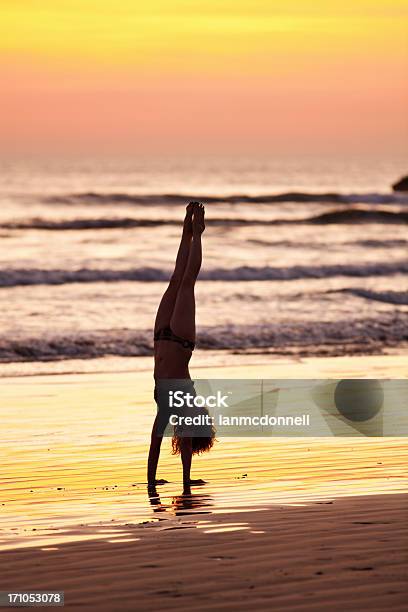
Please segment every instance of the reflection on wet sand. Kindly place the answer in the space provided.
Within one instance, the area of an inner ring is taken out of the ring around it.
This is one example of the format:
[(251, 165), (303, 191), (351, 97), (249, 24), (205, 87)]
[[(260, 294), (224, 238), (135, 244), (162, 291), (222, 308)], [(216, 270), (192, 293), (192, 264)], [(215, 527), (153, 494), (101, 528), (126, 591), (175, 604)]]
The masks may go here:
[(153, 512), (157, 513), (168, 512), (175, 516), (181, 516), (193, 514), (209, 514), (212, 512), (207, 508), (214, 506), (214, 503), (211, 496), (207, 494), (198, 494), (192, 493), (173, 496), (169, 502), (165, 503), (162, 502), (159, 494), (156, 489), (148, 489), (148, 498), (153, 509)]

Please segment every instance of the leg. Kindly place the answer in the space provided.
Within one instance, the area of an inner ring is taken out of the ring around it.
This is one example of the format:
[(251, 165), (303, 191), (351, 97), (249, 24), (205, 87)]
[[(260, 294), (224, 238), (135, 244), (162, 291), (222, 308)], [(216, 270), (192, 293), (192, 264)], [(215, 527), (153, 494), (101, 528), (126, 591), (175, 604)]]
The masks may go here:
[(163, 429), (165, 425), (162, 418), (158, 415), (156, 415), (152, 430), (150, 447), (149, 451), (148, 460), (147, 478), (148, 482), (148, 488), (153, 489), (158, 484), (164, 484), (168, 482), (165, 480), (156, 481), (156, 475), (163, 435)]
[(181, 455), (183, 470), (183, 484), (184, 494), (190, 494), (190, 487), (191, 483), (190, 478), (190, 474), (192, 459), (192, 441), (191, 437), (183, 437), (181, 440)]
[(186, 216), (184, 222), (181, 240), (176, 259), (175, 268), (172, 276), (170, 280), (169, 285), (162, 298), (157, 312), (154, 330), (156, 332), (160, 329), (169, 326), (177, 296), (178, 291), (186, 268), (190, 249), (192, 234), (192, 216), (194, 207), (194, 203), (190, 203), (187, 207)]
[(156, 483), (156, 474), (157, 468), (160, 452), (162, 437), (158, 435), (158, 416), (156, 416), (153, 427), (151, 437), (151, 441), (149, 453), (148, 458), (148, 473), (147, 471), (148, 486), (154, 487)]
[(193, 221), (193, 238), (187, 263), (182, 281), (178, 291), (172, 316), (170, 322), (170, 326), (173, 332), (186, 340), (195, 341), (195, 299), (194, 290), (195, 284), (202, 262), (202, 252), (201, 235), (204, 230), (204, 208), (200, 206), (195, 209)]

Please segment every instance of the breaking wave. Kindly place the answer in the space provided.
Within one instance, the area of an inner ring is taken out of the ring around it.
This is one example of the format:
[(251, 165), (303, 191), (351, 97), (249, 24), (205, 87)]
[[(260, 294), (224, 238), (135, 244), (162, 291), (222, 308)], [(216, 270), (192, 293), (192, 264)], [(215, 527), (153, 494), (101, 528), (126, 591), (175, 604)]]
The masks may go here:
[[(260, 226), (293, 224), (297, 225), (306, 224), (326, 225), (333, 224), (376, 223), (408, 223), (408, 212), (395, 212), (384, 210), (370, 210), (358, 208), (350, 209), (337, 209), (315, 216), (297, 219), (260, 219), (236, 218), (214, 218), (206, 219), (206, 226)], [(88, 218), (65, 220), (52, 220), (40, 218), (36, 218), (25, 221), (12, 221), (1, 224), (0, 228), (10, 230), (24, 230), (35, 229), (55, 231), (80, 230), (142, 228), (176, 225), (180, 227), (180, 221), (173, 219), (139, 219), (126, 217), (124, 218)]]
[(366, 204), (389, 204), (408, 203), (408, 195), (400, 193), (356, 193), (344, 194), (336, 192), (321, 193), (303, 192), (287, 192), (278, 194), (252, 195), (241, 194), (223, 195), (171, 194), (133, 194), (125, 192), (118, 193), (96, 192), (84, 192), (51, 196), (44, 199), (48, 203), (69, 205), (86, 204), (110, 204), (114, 203), (144, 205), (180, 205), (192, 200), (199, 200), (205, 203), (225, 203), (229, 204), (250, 203), (256, 203), (269, 204), (291, 202), (332, 203), (355, 204), (361, 203)]
[(0, 227), (4, 229), (36, 229), (56, 231), (76, 230), (112, 229), (123, 228), (150, 227), (174, 225), (180, 226), (180, 222), (175, 220), (163, 220), (124, 218), (98, 218), (78, 219), (64, 220), (58, 221), (39, 218), (36, 218), (21, 222), (9, 222), (1, 224)]
[(408, 240), (400, 239), (387, 239), (383, 240), (371, 239), (366, 239), (364, 240), (360, 240), (355, 242), (345, 243), (346, 244), (354, 245), (371, 248), (377, 248), (384, 249), (382, 248), (404, 247), (408, 247)]
[(302, 221), (307, 223), (322, 224), (337, 224), (341, 223), (345, 224), (352, 223), (374, 223), (378, 222), (383, 223), (408, 223), (408, 213), (404, 212), (395, 212), (383, 210), (370, 210), (358, 208), (353, 208), (349, 209), (342, 209), (329, 211)]
[[(408, 273), (408, 260), (389, 263), (342, 264), (334, 265), (277, 267), (265, 266), (261, 267), (243, 266), (230, 269), (226, 268), (217, 268), (201, 271), (200, 280), (209, 281), (280, 281), (302, 279), (320, 279), (340, 276), (357, 277), (387, 276)], [(153, 282), (168, 281), (171, 272), (157, 268), (143, 267), (136, 269), (124, 269), (120, 270), (83, 268), (75, 270), (51, 269), (34, 269), (24, 268), (0, 270), (0, 287), (9, 287), (39, 285), (59, 285), (69, 283), (89, 283), (135, 281)]]
[(370, 300), (375, 301), (398, 305), (408, 305), (408, 291), (395, 291), (391, 290), (387, 291), (377, 291), (361, 288), (354, 288), (353, 287), (327, 292), (330, 293), (345, 293)]
[[(380, 351), (384, 348), (405, 344), (408, 340), (408, 315), (391, 313), (375, 319), (329, 322), (316, 321), (305, 323), (284, 323), (259, 326), (218, 326), (199, 329), (197, 346), (204, 350), (256, 351), (291, 352), (295, 346), (298, 354), (343, 354), (352, 348), (353, 352), (367, 353)], [(89, 359), (107, 356), (137, 356), (152, 355), (152, 333), (140, 330), (115, 330), (101, 332), (35, 337), (18, 340), (0, 338), (0, 362), (33, 361), (52, 361), (72, 359)]]

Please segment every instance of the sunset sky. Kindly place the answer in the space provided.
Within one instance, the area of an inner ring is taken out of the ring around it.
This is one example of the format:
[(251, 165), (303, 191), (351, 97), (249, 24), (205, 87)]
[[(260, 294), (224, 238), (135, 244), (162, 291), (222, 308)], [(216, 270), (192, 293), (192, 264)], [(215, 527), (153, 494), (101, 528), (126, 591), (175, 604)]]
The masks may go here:
[(327, 151), (403, 151), (408, 138), (408, 0), (145, 0), (0, 0), (0, 66), (2, 77), (0, 125), (0, 151), (31, 151), (198, 152), (310, 151), (316, 153)]

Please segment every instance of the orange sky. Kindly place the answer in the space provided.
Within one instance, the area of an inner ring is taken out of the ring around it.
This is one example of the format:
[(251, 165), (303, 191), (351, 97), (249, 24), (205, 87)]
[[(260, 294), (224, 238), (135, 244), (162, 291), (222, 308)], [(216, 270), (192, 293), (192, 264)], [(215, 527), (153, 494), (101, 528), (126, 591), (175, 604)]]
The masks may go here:
[(2, 111), (0, 115), (1, 151), (173, 152), (273, 152), (277, 150), (322, 152), (327, 151), (402, 151), (408, 139), (408, 0), (341, 0), (285, 0), (150, 0), (143, 3), (131, 0), (2, 0), (0, 7), (0, 67), (2, 74)]

